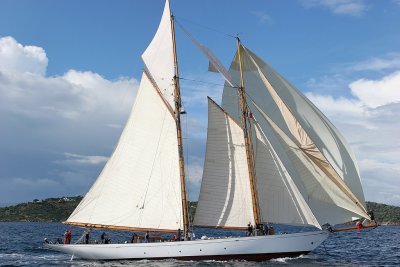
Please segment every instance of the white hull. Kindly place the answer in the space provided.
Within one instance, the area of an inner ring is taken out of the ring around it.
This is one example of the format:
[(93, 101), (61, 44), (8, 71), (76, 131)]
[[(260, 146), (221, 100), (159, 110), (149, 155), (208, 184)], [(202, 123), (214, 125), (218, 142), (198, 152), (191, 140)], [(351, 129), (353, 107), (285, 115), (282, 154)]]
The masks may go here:
[(311, 252), (318, 246), (328, 237), (329, 233), (324, 231), (316, 231), (312, 232), (266, 236), (227, 238), (173, 242), (122, 244), (45, 244), (48, 248), (86, 259), (103, 260), (121, 260), (126, 259), (137, 260), (146, 259), (153, 260), (168, 259), (170, 258), (184, 260), (228, 260), (233, 259), (254, 260), (259, 261), (283, 257), (294, 257)]

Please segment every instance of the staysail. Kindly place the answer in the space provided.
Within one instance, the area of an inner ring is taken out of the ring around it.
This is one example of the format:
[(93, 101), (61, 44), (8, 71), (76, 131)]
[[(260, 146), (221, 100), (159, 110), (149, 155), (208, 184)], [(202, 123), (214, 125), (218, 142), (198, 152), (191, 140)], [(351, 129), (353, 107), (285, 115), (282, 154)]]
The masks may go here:
[(251, 194), (248, 169), (246, 159), (246, 154), (244, 143), (243, 131), (241, 127), (213, 101), (209, 98), (208, 112), (209, 116), (206, 153), (206, 157), (204, 165), (203, 176), (198, 205), (196, 211), (194, 222), (194, 226), (210, 227), (233, 228), (244, 228), (249, 222), (254, 225), (254, 218), (252, 207)]
[(145, 229), (172, 230), (183, 229), (179, 164), (176, 133), (176, 126), (174, 118), (165, 102), (147, 75), (143, 74), (140, 85), (131, 114), (114, 152), (94, 184), (78, 206), (65, 223), (80, 225), (99, 225), (99, 227), (109, 227), (129, 229)]

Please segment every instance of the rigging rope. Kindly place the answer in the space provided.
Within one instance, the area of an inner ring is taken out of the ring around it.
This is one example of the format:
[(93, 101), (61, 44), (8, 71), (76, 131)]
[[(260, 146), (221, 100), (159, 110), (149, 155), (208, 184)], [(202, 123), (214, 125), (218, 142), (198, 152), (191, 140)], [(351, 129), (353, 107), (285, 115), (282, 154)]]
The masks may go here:
[(191, 79), (180, 77), (178, 78), (181, 80), (193, 82), (197, 82), (199, 83), (212, 85), (224, 87), (225, 86), (233, 88), (237, 88), (238, 87), (233, 87), (229, 85), (215, 83), (204, 81), (197, 80)]
[[(215, 32), (227, 38), (232, 38), (236, 39), (236, 35), (229, 34), (220, 30), (212, 28), (208, 26), (203, 25), (199, 23), (186, 19), (187, 18), (178, 17), (179, 19), (187, 22), (197, 26), (204, 29)], [(177, 16), (174, 16), (176, 22), (179, 23), (177, 19), (176, 20)]]

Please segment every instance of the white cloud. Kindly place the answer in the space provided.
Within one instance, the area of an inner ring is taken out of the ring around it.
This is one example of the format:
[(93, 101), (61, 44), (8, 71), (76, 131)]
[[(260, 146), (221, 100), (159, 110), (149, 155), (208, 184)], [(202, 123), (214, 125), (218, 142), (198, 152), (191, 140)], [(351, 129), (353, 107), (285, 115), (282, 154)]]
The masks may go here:
[(335, 14), (342, 15), (360, 16), (361, 15), (367, 10), (367, 6), (363, 0), (301, 0), (302, 4), (307, 8), (321, 7), (329, 9), (329, 10)]
[[(0, 172), (0, 182), (7, 190), (0, 197), (0, 202), (6, 202), (53, 196), (80, 194), (86, 190), (96, 176), (111, 153), (121, 131), (120, 125), (124, 125), (131, 108), (139, 82), (133, 78), (122, 77), (115, 80), (107, 80), (99, 74), (88, 71), (71, 70), (60, 76), (46, 77), (47, 56), (43, 48), (24, 46), (10, 37), (0, 38), (0, 140), (7, 140), (0, 143), (0, 158), (2, 165)], [(30, 183), (40, 185), (23, 189), (18, 185)], [(9, 177), (25, 177), (15, 179)]]
[(354, 95), (363, 103), (369, 107), (375, 108), (379, 106), (385, 105), (391, 103), (396, 103), (400, 102), (400, 70), (389, 75), (384, 77), (380, 80), (371, 80), (363, 79), (353, 82), (349, 85), (352, 93)]
[(64, 153), (66, 159), (61, 161), (57, 161), (60, 163), (69, 163), (88, 164), (99, 164), (107, 162), (108, 158), (109, 157), (99, 156), (94, 156), (82, 155), (70, 153)]
[(24, 46), (20, 44), (12, 37), (9, 36), (7, 37), (0, 38), (0, 70), (3, 70), (19, 72), (28, 72), (34, 74), (41, 75), (45, 75), (48, 62), (48, 59), (45, 52), (41, 47), (33, 46)]
[(0, 110), (15, 113), (33, 119), (45, 119), (54, 118), (57, 116), (65, 119), (76, 120), (85, 115), (104, 115), (106, 119), (125, 114), (130, 107), (139, 82), (134, 79), (122, 78), (115, 81), (110, 81), (105, 79), (98, 74), (90, 72), (83, 72), (71, 70), (62, 76), (50, 77), (45, 77), (26, 72), (22, 73), (11, 72), (7, 70), (0, 70)]

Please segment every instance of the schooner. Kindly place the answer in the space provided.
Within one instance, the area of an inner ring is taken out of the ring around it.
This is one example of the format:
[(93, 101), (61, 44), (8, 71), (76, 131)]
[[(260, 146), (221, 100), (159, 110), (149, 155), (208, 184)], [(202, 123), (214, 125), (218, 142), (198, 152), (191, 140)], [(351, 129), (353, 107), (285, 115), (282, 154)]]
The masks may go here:
[[(229, 70), (225, 70), (210, 53), (206, 53), (214, 67), (226, 78), (221, 107), (209, 98), (207, 144), (203, 175), (198, 205), (193, 224), (198, 227), (233, 229), (246, 229), (247, 224), (258, 225), (273, 223), (316, 226), (320, 230), (290, 234), (203, 239), (191, 239), (188, 215), (181, 127), (181, 99), (175, 37), (174, 19), (167, 0), (158, 30), (142, 56), (147, 71), (143, 72), (138, 92), (129, 118), (113, 153), (94, 184), (65, 223), (83, 227), (141, 231), (168, 232), (184, 231), (184, 241), (171, 242), (109, 244), (45, 244), (49, 248), (83, 258), (104, 260), (135, 259), (227, 260), (231, 259), (260, 260), (306, 254), (315, 249), (329, 236), (329, 232), (321, 228), (326, 222), (332, 225), (368, 217), (358, 170), (354, 155), (344, 138), (322, 113), (299, 91), (237, 39), (237, 51)], [(200, 45), (203, 51), (209, 51)]]

